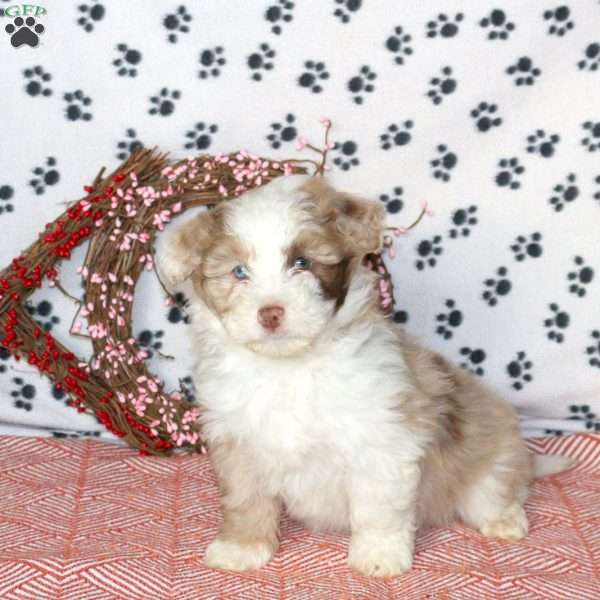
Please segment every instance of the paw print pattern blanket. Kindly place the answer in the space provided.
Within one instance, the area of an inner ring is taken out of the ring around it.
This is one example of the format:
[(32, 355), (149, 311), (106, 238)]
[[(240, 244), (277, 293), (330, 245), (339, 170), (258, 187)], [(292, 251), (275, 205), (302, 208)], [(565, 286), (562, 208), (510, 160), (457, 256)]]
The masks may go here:
[[(321, 115), (332, 119), (335, 147), (330, 154), (331, 178), (335, 185), (385, 204), (390, 227), (410, 224), (425, 201), (431, 212), (416, 229), (396, 239), (396, 258), (388, 260), (396, 285), (395, 320), (439, 352), (474, 373), (519, 409), (526, 433), (551, 434), (600, 429), (600, 3), (592, 1), (524, 2), (519, 0), (424, 2), (337, 0), (314, 2), (272, 0), (242, 3), (172, 1), (159, 3), (111, 0), (42, 1), (28, 9), (10, 1), (0, 0), (0, 34), (2, 121), (0, 152), (0, 220), (3, 264), (16, 255), (89, 183), (102, 165), (112, 168), (139, 145), (158, 146), (178, 156), (243, 148), (274, 157), (309, 156), (295, 149), (300, 136), (317, 145), (322, 141)], [(101, 425), (67, 407), (64, 393), (0, 350), (0, 433), (60, 436), (103, 436)], [(172, 306), (165, 306), (158, 284), (150, 274), (141, 281), (136, 297), (135, 330), (155, 369), (169, 385), (193, 397), (186, 337), (185, 294)], [(42, 327), (66, 338), (77, 307), (54, 289), (43, 289), (33, 297), (29, 308)], [(63, 284), (74, 297), (82, 292), (76, 270), (84, 249), (62, 271)], [(89, 349), (82, 340), (68, 342), (84, 355)]]

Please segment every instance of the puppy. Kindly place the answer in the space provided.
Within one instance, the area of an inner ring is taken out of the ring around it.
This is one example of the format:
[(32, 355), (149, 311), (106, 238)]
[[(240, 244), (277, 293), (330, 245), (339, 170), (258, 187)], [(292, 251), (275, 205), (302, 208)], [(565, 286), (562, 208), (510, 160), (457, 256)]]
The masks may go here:
[[(313, 529), (350, 530), (349, 566), (368, 576), (389, 576), (404, 572), (412, 565), (415, 533), (421, 525), (446, 524), (457, 518), (489, 537), (518, 541), (527, 534), (528, 525), (523, 506), (535, 466), (520, 436), (514, 410), (482, 386), (471, 375), (420, 346), (380, 312), (375, 275), (362, 264), (365, 255), (381, 250), (383, 227), (382, 205), (333, 190), (322, 178), (296, 175), (281, 178), (199, 215), (169, 232), (159, 255), (159, 271), (171, 287), (191, 278), (194, 292), (191, 302), (193, 347), (198, 359), (195, 382), (202, 409), (202, 426), (222, 492), (223, 519), (218, 536), (207, 549), (204, 561), (212, 567), (235, 570), (257, 569), (272, 558), (277, 548), (281, 507)], [(556, 457), (536, 464), (540, 474), (559, 471), (567, 464)]]

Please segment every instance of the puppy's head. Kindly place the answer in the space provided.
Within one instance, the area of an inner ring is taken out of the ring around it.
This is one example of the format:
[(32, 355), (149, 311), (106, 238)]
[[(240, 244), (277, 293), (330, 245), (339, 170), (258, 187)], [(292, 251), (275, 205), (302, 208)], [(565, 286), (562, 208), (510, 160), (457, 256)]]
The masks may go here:
[(320, 178), (304, 176), (278, 177), (269, 184), (199, 215), (169, 233), (159, 258), (159, 270), (172, 286), (190, 277), (197, 297), (191, 301), (202, 301), (217, 316), (230, 339), (258, 353), (270, 356), (290, 356), (306, 351), (325, 329), (345, 302), (352, 277), (361, 266), (364, 255), (381, 249), (383, 212), (380, 204), (335, 191)]

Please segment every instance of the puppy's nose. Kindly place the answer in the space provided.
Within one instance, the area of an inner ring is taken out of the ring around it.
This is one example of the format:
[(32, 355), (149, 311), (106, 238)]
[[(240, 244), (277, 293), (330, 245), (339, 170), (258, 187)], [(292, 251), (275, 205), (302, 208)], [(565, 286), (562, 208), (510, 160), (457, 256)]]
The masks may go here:
[(284, 308), (280, 306), (266, 306), (258, 310), (258, 321), (264, 328), (272, 332), (274, 332), (281, 326), (285, 312)]

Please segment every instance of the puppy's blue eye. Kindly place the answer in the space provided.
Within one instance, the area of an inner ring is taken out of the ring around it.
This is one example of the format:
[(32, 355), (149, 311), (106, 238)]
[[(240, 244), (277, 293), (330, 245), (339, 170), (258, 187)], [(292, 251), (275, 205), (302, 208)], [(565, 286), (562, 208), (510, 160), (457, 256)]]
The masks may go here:
[(294, 268), (300, 270), (306, 270), (310, 268), (311, 266), (311, 260), (305, 257), (297, 257), (294, 263)]
[(249, 279), (249, 273), (247, 267), (243, 265), (237, 265), (231, 271), (234, 277), (239, 280), (244, 280)]

